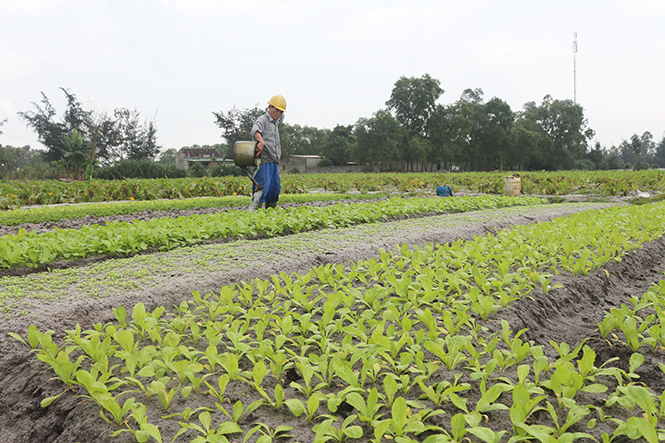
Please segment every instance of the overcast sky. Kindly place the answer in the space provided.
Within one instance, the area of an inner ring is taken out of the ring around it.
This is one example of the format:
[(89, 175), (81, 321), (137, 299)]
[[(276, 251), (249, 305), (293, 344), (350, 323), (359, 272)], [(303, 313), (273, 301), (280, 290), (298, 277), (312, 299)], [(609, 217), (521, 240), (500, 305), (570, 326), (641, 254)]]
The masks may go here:
[(648, 130), (658, 143), (665, 134), (665, 2), (661, 0), (454, 0), (340, 0), (328, 2), (306, 0), (0, 0), (0, 121), (7, 118), (0, 144), (39, 147), (36, 136), (15, 113), (32, 110), (44, 92), (61, 116), (66, 106), (62, 86), (78, 97), (85, 106), (110, 113), (119, 106), (140, 111), (142, 117), (156, 121), (158, 142), (164, 149), (223, 142), (211, 112), (265, 105), (272, 95), (281, 94), (287, 99), (286, 122), (323, 128), (352, 124), (384, 107), (399, 77), (419, 77), (426, 74), (441, 81), (443, 105), (456, 101), (466, 88), (482, 88), (486, 101), (497, 96), (517, 112), (529, 100), (540, 104), (545, 94), (557, 99), (574, 99), (573, 34), (577, 32), (577, 102), (583, 105), (589, 126), (596, 131), (596, 138), (605, 148)]

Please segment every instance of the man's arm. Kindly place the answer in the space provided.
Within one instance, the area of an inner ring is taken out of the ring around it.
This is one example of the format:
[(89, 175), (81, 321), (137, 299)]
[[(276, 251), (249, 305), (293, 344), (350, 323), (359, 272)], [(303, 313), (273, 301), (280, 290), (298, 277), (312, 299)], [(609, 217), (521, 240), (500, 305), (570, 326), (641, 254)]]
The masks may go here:
[(254, 137), (257, 141), (258, 142), (255, 148), (255, 157), (256, 157), (260, 156), (265, 145), (263, 138), (261, 133), (257, 131), (256, 133), (255, 131)]

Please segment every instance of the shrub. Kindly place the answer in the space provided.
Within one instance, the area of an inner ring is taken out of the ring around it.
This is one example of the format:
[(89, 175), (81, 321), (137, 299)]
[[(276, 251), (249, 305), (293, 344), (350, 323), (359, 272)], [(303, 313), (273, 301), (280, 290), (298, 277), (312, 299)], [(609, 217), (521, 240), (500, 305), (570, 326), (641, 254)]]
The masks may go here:
[(638, 161), (635, 165), (633, 169), (637, 171), (638, 170), (645, 170), (649, 169), (650, 165), (645, 161)]
[(584, 159), (580, 160), (576, 160), (573, 165), (573, 170), (596, 170), (596, 166), (594, 162), (589, 159)]
[(221, 165), (217, 164), (212, 166), (208, 168), (208, 175), (212, 177), (235, 176), (243, 176), (244, 174), (242, 170), (238, 166), (232, 165), (225, 165), (227, 164)]
[(329, 159), (327, 158), (323, 158), (318, 162), (317, 167), (328, 167), (333, 166), (333, 162)]
[(207, 171), (205, 167), (199, 163), (194, 163), (189, 169), (188, 174), (189, 176), (194, 177), (202, 177), (206, 176)]
[(112, 166), (95, 171), (95, 178), (110, 180), (135, 179), (172, 178), (181, 178), (186, 176), (186, 171), (176, 168), (175, 165), (165, 165), (146, 159), (140, 160), (123, 160)]

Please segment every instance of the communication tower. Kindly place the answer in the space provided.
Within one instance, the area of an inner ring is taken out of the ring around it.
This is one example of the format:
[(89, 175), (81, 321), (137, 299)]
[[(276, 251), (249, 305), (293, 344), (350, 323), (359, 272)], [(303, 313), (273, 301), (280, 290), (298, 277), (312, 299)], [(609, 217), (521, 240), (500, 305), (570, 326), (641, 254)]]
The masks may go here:
[(573, 52), (574, 72), (574, 104), (576, 104), (576, 65), (577, 45), (577, 34), (575, 31), (574, 35), (573, 46)]

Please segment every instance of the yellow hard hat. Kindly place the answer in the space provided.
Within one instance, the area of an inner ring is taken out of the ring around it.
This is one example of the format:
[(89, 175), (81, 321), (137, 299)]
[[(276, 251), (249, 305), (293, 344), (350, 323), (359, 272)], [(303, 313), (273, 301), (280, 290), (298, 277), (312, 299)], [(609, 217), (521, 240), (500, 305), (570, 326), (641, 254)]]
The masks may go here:
[(281, 95), (275, 95), (269, 100), (268, 104), (273, 106), (278, 109), (282, 111), (286, 111), (286, 102), (285, 98)]

